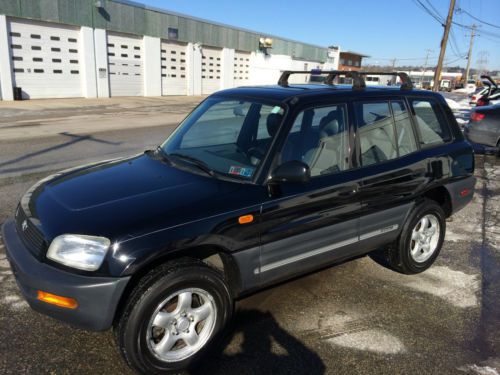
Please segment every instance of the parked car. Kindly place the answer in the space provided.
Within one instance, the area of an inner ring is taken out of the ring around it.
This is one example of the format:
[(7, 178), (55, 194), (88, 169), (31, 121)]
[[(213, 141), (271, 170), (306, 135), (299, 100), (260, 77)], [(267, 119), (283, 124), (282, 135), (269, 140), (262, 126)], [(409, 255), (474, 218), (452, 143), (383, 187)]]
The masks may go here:
[(486, 75), (481, 76), (481, 77), (487, 89), (477, 100), (476, 103), (477, 106), (483, 106), (494, 105), (500, 103), (500, 90), (496, 82), (492, 80), (492, 78)]
[(490, 106), (483, 106), (474, 108), (471, 112), (469, 123), (464, 127), (464, 133), (467, 139), (476, 146), (477, 149), (492, 148), (500, 155), (500, 104)]
[[(446, 219), (471, 201), (475, 188), (473, 149), (465, 139), (442, 95), (414, 89), (406, 74), (398, 73), (402, 85), (391, 87), (366, 87), (363, 78), (364, 73), (328, 72), (324, 84), (288, 85), (288, 76), (305, 72), (284, 72), (277, 86), (235, 88), (215, 93), (202, 102), (158, 148), (137, 155), (78, 167), (47, 177), (28, 190), (19, 203), (14, 218), (5, 223), (2, 230), (8, 259), (23, 295), (35, 310), (87, 330), (114, 330), (121, 354), (130, 366), (140, 373), (175, 372), (195, 366), (220, 340), (232, 316), (235, 300), (265, 287), (382, 248), (390, 266), (401, 273), (414, 274), (428, 269), (438, 256), (445, 237)], [(354, 85), (332, 85), (333, 76), (348, 75)]]
[(469, 103), (471, 105), (476, 105), (477, 101), (480, 97), (486, 93), (487, 93), (489, 88), (486, 86), (482, 86), (484, 87), (478, 87), (473, 93), (469, 95), (470, 100)]

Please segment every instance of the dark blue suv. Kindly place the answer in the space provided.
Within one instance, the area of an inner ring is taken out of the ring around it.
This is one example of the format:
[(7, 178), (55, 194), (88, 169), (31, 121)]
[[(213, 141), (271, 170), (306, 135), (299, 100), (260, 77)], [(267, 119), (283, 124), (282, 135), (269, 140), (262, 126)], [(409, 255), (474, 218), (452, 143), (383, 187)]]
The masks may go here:
[[(471, 201), (474, 191), (474, 159), (471, 147), (465, 140), (442, 95), (413, 89), (407, 75), (399, 74), (402, 85), (389, 87), (364, 87), (363, 73), (328, 71), (323, 84), (288, 85), (288, 76), (312, 72), (284, 72), (277, 86), (236, 88), (219, 92), (205, 99), (159, 147), (134, 156), (97, 163), (60, 172), (37, 183), (21, 199), (14, 218), (3, 225), (3, 236), (9, 260), (23, 294), (33, 309), (89, 330), (106, 330), (113, 326), (124, 358), (133, 368), (142, 373), (162, 373), (191, 368), (218, 342), (233, 313), (233, 300), (264, 287), (375, 250), (384, 250), (388, 265), (408, 275), (424, 271), (436, 260), (445, 236), (445, 219)], [(335, 85), (334, 80), (343, 74), (353, 85)]]

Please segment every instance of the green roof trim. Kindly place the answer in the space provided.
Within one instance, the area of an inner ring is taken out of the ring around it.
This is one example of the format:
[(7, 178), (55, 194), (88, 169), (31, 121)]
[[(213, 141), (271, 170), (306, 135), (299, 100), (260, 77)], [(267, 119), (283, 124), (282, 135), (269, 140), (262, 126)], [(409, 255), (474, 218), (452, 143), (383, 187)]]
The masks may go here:
[(96, 0), (0, 0), (0, 13), (8, 16), (80, 26), (105, 29), (109, 31), (156, 37), (168, 40), (168, 28), (177, 28), (180, 42), (193, 42), (216, 47), (225, 47), (248, 52), (257, 51), (260, 37), (269, 37), (273, 38), (272, 54), (287, 55), (303, 60), (323, 62), (327, 60), (327, 48), (280, 37), (201, 19), (165, 10), (148, 7), (142, 4), (124, 0), (101, 0), (102, 8), (96, 8)]

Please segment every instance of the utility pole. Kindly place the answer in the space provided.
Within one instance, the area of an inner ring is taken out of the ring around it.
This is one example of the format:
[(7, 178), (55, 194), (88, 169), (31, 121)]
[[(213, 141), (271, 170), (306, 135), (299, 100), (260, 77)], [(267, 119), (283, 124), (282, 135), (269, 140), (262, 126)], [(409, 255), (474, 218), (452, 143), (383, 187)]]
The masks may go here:
[(422, 74), (421, 79), (421, 87), (423, 90), (423, 84), (425, 76), (425, 72), (427, 67), (428, 60), (430, 53), (434, 52), (433, 50), (429, 49), (427, 49), (426, 52), (427, 52), (424, 65)]
[[(394, 58), (392, 60), (392, 72), (396, 71), (395, 70), (396, 60), (398, 59)], [(391, 79), (391, 84), (394, 85), (396, 84), (396, 80), (397, 80), (396, 76), (392, 76)]]
[(468, 79), (469, 79), (469, 74), (471, 62), (473, 45), (473, 41), (475, 36), (475, 32), (476, 26), (474, 23), (471, 27), (471, 36), (469, 49), (468, 53), (466, 70), (465, 74), (464, 87), (466, 87)]
[(447, 18), (443, 37), (441, 42), (440, 53), (434, 77), (433, 91), (438, 91), (439, 87), (439, 81), (441, 74), (448, 38), (452, 22), (453, 14), (454, 9), (456, 0), (450, 0), (450, 6)]

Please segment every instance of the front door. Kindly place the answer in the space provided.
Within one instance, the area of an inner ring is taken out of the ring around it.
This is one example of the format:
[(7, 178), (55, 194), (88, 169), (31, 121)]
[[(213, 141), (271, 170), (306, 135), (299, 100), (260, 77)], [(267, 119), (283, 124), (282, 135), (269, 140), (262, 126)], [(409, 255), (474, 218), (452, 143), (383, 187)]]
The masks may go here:
[(314, 269), (337, 260), (348, 257), (356, 253), (356, 243), (358, 239), (357, 226), (360, 204), (357, 194), (357, 184), (352, 182), (353, 169), (349, 155), (352, 141), (348, 118), (347, 103), (337, 103), (303, 109), (296, 118), (281, 152), (281, 162), (296, 160), (306, 163), (311, 171), (311, 180), (306, 184), (292, 183), (283, 183), (278, 187), (279, 192), (263, 204), (261, 220), (261, 266), (259, 270), (261, 283), (266, 284), (288, 278)]

